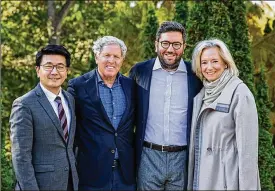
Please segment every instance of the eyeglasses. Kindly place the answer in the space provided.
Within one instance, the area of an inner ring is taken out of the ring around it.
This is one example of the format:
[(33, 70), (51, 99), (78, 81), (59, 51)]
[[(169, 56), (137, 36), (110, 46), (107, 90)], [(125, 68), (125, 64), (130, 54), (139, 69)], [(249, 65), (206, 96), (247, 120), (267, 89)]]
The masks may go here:
[(45, 65), (41, 65), (45, 71), (52, 71), (55, 67), (56, 69), (56, 70), (60, 72), (64, 72), (67, 68), (65, 65), (61, 64), (56, 65), (50, 64), (43, 64)]
[(175, 42), (171, 43), (168, 41), (162, 41), (160, 42), (161, 46), (165, 49), (168, 49), (172, 43), (172, 47), (176, 50), (180, 49), (182, 45), (183, 44), (179, 42)]

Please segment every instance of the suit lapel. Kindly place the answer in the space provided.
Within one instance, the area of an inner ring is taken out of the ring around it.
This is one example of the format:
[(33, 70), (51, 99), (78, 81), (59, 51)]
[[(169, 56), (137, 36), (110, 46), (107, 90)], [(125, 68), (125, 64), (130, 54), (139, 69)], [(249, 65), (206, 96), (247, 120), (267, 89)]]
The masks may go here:
[[(186, 64), (187, 73), (187, 78), (188, 94), (188, 110), (189, 108), (189, 107), (193, 107), (194, 106), (190, 103), (192, 103), (194, 95), (193, 94), (194, 88), (192, 86), (192, 73), (191, 69), (190, 64), (187, 64), (184, 61), (185, 66)], [(192, 106), (190, 106), (191, 104)]]
[(112, 125), (112, 124), (109, 118), (101, 101), (99, 94), (98, 86), (98, 82), (96, 72), (95, 70), (91, 71), (91, 76), (86, 82), (85, 88), (88, 95), (91, 100), (96, 106), (94, 107), (99, 108), (102, 115), (109, 124)]
[(120, 81), (123, 91), (125, 95), (126, 107), (122, 117), (119, 123), (118, 128), (120, 127), (120, 126), (125, 120), (128, 115), (128, 112), (131, 105), (131, 103), (130, 99), (132, 95), (131, 96), (132, 87), (128, 87), (127, 82), (128, 81), (124, 80), (123, 76), (121, 76)]
[(60, 121), (57, 116), (48, 99), (41, 88), (39, 84), (38, 84), (35, 89), (37, 97), (37, 99), (40, 104), (45, 111), (48, 115), (49, 117), (52, 121), (58, 132), (63, 139), (63, 140), (65, 144), (65, 141), (63, 131), (61, 126)]
[(184, 62), (185, 66), (186, 66), (187, 74), (187, 79), (188, 93), (188, 97), (187, 118), (187, 127), (186, 131), (187, 137), (187, 145), (189, 145), (190, 140), (191, 122), (193, 110), (193, 99), (195, 96), (195, 88), (192, 86), (194, 85), (193, 83), (195, 79), (193, 79), (194, 77), (190, 63)]
[[(143, 114), (144, 114), (143, 118), (146, 122), (147, 119), (149, 106), (149, 102), (150, 90), (152, 75), (153, 68), (155, 61), (155, 59), (151, 59), (148, 64), (146, 64), (142, 72), (142, 81), (144, 81), (144, 84), (141, 85), (143, 86), (142, 91), (143, 91), (141, 95), (142, 96), (143, 110)], [(144, 124), (146, 124), (145, 122)]]

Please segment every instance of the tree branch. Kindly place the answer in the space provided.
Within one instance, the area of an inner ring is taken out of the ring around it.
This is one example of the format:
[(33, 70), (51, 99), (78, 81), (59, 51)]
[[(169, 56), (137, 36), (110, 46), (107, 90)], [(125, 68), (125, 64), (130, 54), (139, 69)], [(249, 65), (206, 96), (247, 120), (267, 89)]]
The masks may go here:
[(55, 28), (56, 26), (56, 32), (59, 32), (62, 26), (62, 21), (66, 16), (68, 13), (70, 8), (74, 3), (76, 1), (68, 0), (67, 0), (65, 4), (62, 7), (62, 8), (58, 14), (57, 18), (56, 19), (56, 23)]
[(55, 19), (55, 12), (54, 1), (48, 0), (47, 3), (48, 7), (47, 11), (49, 20), (51, 21), (52, 26), (54, 26), (53, 23)]
[(50, 24), (50, 30), (48, 31), (49, 33), (50, 38), (49, 41), (50, 44), (55, 44), (56, 39), (55, 36), (55, 10), (54, 1), (50, 0), (47, 1), (48, 8), (47, 6), (48, 20)]
[(271, 31), (273, 32), (269, 34), (264, 37), (259, 41), (253, 44), (252, 43), (252, 48), (254, 48), (260, 44), (264, 41), (265, 41), (269, 38), (273, 36), (275, 36), (275, 31)]

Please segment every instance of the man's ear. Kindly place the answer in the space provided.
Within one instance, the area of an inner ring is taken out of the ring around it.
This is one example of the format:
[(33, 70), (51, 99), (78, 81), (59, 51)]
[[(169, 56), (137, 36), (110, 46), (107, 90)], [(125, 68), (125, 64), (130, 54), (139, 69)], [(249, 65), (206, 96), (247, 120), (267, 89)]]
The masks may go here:
[(35, 68), (37, 75), (38, 79), (39, 78), (39, 74), (40, 66), (36, 66)]
[(94, 58), (97, 65), (97, 63), (98, 55), (96, 54), (94, 54)]
[(155, 41), (155, 51), (157, 54), (158, 41)]
[(183, 45), (183, 46), (184, 51), (187, 45), (185, 42)]
[(71, 74), (71, 71), (69, 67), (67, 67), (66, 71), (67, 69), (67, 74)]

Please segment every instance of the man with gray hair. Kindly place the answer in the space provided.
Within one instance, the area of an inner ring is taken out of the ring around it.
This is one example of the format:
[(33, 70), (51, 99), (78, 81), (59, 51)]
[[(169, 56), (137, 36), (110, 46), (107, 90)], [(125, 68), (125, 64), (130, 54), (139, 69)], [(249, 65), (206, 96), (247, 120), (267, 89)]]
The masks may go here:
[(76, 141), (78, 152), (77, 161), (79, 177), (79, 190), (136, 190), (135, 178), (136, 172), (135, 173), (134, 142), (134, 118), (135, 104), (134, 81), (131, 79), (120, 74), (119, 71), (126, 56), (127, 48), (123, 41), (115, 37), (109, 36), (105, 36), (94, 42), (93, 50), (98, 67), (90, 72), (69, 81), (68, 90), (75, 98), (76, 106), (76, 120), (77, 124)]

